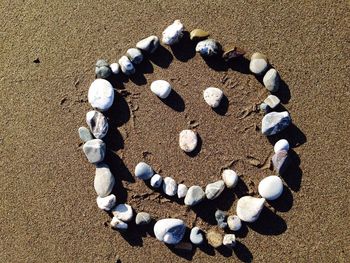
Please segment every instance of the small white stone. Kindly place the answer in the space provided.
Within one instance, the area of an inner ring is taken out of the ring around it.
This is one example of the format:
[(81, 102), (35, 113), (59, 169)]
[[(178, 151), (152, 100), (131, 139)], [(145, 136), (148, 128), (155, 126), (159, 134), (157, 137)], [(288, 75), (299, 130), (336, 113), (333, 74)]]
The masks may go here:
[(222, 90), (219, 89), (214, 87), (208, 87), (210, 88), (205, 89), (203, 93), (203, 96), (206, 103), (213, 108), (214, 108), (218, 107), (220, 103), (222, 98), (223, 98), (223, 94)]
[(191, 186), (188, 190), (186, 196), (184, 200), (185, 205), (189, 206), (193, 206), (199, 203), (204, 200), (205, 196), (205, 193), (201, 187), (194, 185), (196, 186)]
[(229, 188), (233, 188), (237, 185), (238, 181), (238, 176), (236, 172), (230, 169), (225, 169), (222, 173), (222, 178), (225, 183), (226, 187)]
[(203, 40), (197, 43), (195, 50), (201, 54), (202, 56), (207, 57), (213, 56), (218, 54), (221, 49), (221, 48), (215, 40), (211, 39), (205, 39), (207, 40)]
[(173, 178), (169, 177), (165, 177), (163, 181), (163, 190), (166, 195), (171, 196), (175, 196), (177, 192), (177, 184), (175, 180)]
[(111, 227), (119, 230), (124, 230), (128, 229), (128, 224), (122, 221), (116, 217), (113, 217), (111, 223), (110, 222)]
[(112, 63), (111, 65), (110, 63), (110, 67), (111, 69), (113, 74), (118, 74), (120, 71), (120, 65), (117, 63)]
[(153, 81), (150, 87), (151, 90), (154, 94), (163, 99), (167, 98), (170, 95), (172, 88), (169, 82), (168, 82), (164, 80), (155, 80), (157, 81)]
[(279, 105), (280, 104), (280, 100), (277, 96), (273, 95), (269, 95), (264, 101), (264, 103), (265, 103), (272, 109), (273, 109)]
[(261, 196), (267, 200), (274, 200), (281, 196), (281, 195), (283, 191), (283, 183), (281, 179), (277, 176), (269, 176), (260, 181), (258, 188), (258, 191)]
[(223, 191), (225, 187), (224, 181), (222, 180), (220, 180), (213, 183), (208, 184), (205, 189), (205, 192), (207, 199), (212, 200), (218, 197)]
[(187, 186), (183, 184), (179, 184), (177, 190), (177, 194), (178, 198), (184, 198), (186, 195), (188, 190)]
[(157, 239), (167, 244), (178, 244), (182, 240), (185, 233), (186, 227), (183, 221), (179, 219), (172, 218), (168, 218), (166, 219), (162, 219), (156, 222), (154, 226), (154, 233)]
[(179, 137), (179, 145), (182, 150), (186, 152), (191, 152), (196, 148), (198, 141), (197, 135), (194, 131), (190, 130), (184, 130), (180, 132)]
[(103, 111), (107, 111), (112, 105), (114, 100), (114, 91), (113, 87), (110, 82), (104, 79), (95, 79), (90, 86), (88, 93), (88, 100), (92, 107), (97, 109), (103, 112)]
[(277, 134), (288, 127), (291, 123), (292, 121), (290, 115), (287, 111), (282, 111), (284, 112), (271, 112), (267, 114), (263, 117), (262, 122), (261, 131), (263, 135), (269, 136)]
[(116, 196), (113, 194), (111, 194), (105, 197), (102, 197), (98, 196), (96, 200), (98, 207), (102, 210), (109, 211), (115, 206), (116, 202)]
[(266, 73), (263, 79), (264, 86), (269, 90), (269, 91), (274, 92), (278, 91), (279, 87), (280, 79), (280, 77), (277, 71), (273, 68), (270, 68)]
[(245, 196), (243, 197), (242, 197), (238, 200), (237, 205), (236, 212), (238, 217), (243, 221), (251, 223), (256, 221), (258, 218), (264, 206), (265, 199), (263, 198), (257, 198), (249, 196)]
[(122, 72), (126, 75), (130, 75), (134, 74), (136, 70), (135, 69), (134, 65), (131, 62), (127, 56), (122, 56), (119, 60), (118, 62), (120, 66)]
[(236, 239), (234, 234), (225, 234), (223, 240), (223, 245), (227, 246), (225, 247), (233, 248), (236, 244)]
[(98, 196), (103, 197), (105, 197), (109, 195), (113, 189), (115, 183), (115, 179), (113, 175), (110, 170), (108, 165), (103, 163), (101, 163), (96, 166), (94, 182), (94, 187), (96, 192)]
[(124, 221), (122, 222), (127, 222), (131, 221), (131, 220), (133, 216), (133, 211), (131, 206), (127, 204), (120, 204), (118, 205), (112, 209), (112, 214), (118, 219)]
[(241, 230), (240, 229), (242, 225), (241, 221), (239, 217), (235, 215), (231, 216), (230, 215), (227, 219), (227, 223), (230, 230), (235, 231)]
[(136, 47), (142, 50), (143, 51), (147, 52), (151, 54), (154, 53), (159, 46), (159, 40), (157, 36), (151, 35), (153, 36), (146, 37), (148, 38), (143, 39), (136, 44)]
[(183, 37), (183, 33), (184, 27), (180, 20), (175, 20), (172, 24), (165, 29), (162, 34), (162, 42), (167, 45), (172, 45), (178, 43), (181, 38)]
[(268, 60), (266, 56), (260, 53), (254, 53), (251, 57), (250, 66), (249, 64), (250, 71), (254, 73), (259, 75), (261, 74), (267, 69), (268, 65)]
[(143, 60), (143, 56), (141, 52), (138, 48), (131, 48), (127, 50), (126, 55), (133, 64), (140, 64)]
[(162, 177), (158, 174), (154, 174), (151, 179), (150, 182), (151, 186), (154, 188), (159, 188), (161, 185), (163, 181)]
[(274, 152), (276, 153), (282, 150), (284, 150), (288, 152), (288, 151), (290, 147), (288, 141), (286, 139), (282, 139), (278, 141), (277, 141), (274, 146)]

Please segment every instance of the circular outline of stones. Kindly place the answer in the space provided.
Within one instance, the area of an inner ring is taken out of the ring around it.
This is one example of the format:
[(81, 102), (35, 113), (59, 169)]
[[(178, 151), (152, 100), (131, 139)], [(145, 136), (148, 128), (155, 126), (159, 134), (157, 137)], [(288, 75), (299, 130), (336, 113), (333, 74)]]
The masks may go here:
[[(124, 231), (128, 229), (128, 224), (133, 218), (133, 208), (126, 204), (116, 205), (116, 196), (111, 193), (115, 180), (107, 164), (102, 163), (105, 155), (106, 147), (105, 143), (101, 140), (108, 132), (108, 121), (101, 112), (108, 110), (113, 105), (114, 95), (114, 90), (111, 84), (106, 80), (110, 75), (122, 73), (128, 76), (135, 73), (135, 65), (141, 63), (143, 59), (143, 53), (150, 54), (156, 51), (159, 45), (159, 39), (155, 36), (151, 36), (138, 42), (135, 48), (128, 49), (125, 55), (116, 63), (109, 64), (103, 60), (98, 60), (95, 67), (96, 79), (90, 87), (88, 97), (94, 110), (87, 113), (86, 118), (89, 128), (79, 127), (79, 136), (85, 143), (82, 149), (90, 163), (96, 164), (96, 171), (94, 186), (98, 195), (97, 202), (99, 208), (106, 211), (112, 211), (113, 217), (110, 224), (112, 228)], [(194, 206), (206, 198), (212, 200), (219, 197), (225, 187), (234, 188), (238, 181), (238, 177), (234, 170), (228, 169), (223, 171), (221, 180), (207, 185), (205, 191), (199, 186), (192, 186), (188, 188), (183, 184), (178, 184), (170, 177), (163, 178), (158, 174), (147, 164), (142, 162), (135, 167), (135, 176), (143, 180), (149, 180), (152, 187), (156, 189), (161, 187), (166, 195), (185, 199), (184, 203), (188, 206)], [(281, 196), (283, 189), (282, 180), (277, 176), (269, 176), (262, 179), (257, 188), (261, 198), (246, 196), (241, 197), (237, 203), (237, 215), (229, 216), (226, 223), (227, 214), (217, 209), (215, 216), (220, 228), (228, 227), (233, 231), (239, 231), (243, 222), (253, 223), (257, 220), (264, 206), (265, 200), (274, 200)], [(208, 38), (210, 34), (200, 29), (194, 29), (190, 34), (191, 41), (197, 41), (196, 50), (203, 58), (221, 56), (226, 61), (233, 60), (244, 55), (246, 51), (236, 46), (231, 47), (223, 51), (219, 42)], [(260, 110), (267, 112), (262, 121), (262, 133), (268, 136), (276, 134), (290, 125), (291, 121), (288, 111), (267, 113), (280, 103), (279, 97), (270, 94), (260, 106)], [(186, 226), (182, 220), (169, 218), (159, 220), (154, 226), (154, 232), (157, 238), (165, 243), (178, 246), (184, 236)], [(271, 92), (277, 91), (280, 78), (278, 72), (273, 68), (268, 69), (270, 65), (266, 56), (260, 53), (254, 53), (251, 57), (249, 68), (253, 74), (261, 75), (265, 73), (263, 80), (264, 86)], [(288, 140), (282, 139), (275, 144), (272, 160), (275, 171), (280, 175), (287, 167), (287, 161), (289, 146)], [(177, 44), (183, 36), (184, 28), (180, 20), (176, 20), (162, 32), (162, 43), (168, 45)], [(234, 234), (227, 234), (223, 237), (219, 232), (209, 230), (206, 235), (209, 244), (215, 248), (223, 245), (232, 248), (236, 243)], [(190, 239), (194, 245), (199, 245), (204, 242), (203, 231), (196, 227), (192, 227)], [(170, 83), (164, 90), (164, 85), (158, 89), (151, 89), (157, 96), (163, 99), (170, 95), (171, 89)], [(135, 220), (137, 225), (147, 224), (151, 222), (151, 217), (148, 213), (139, 212)], [(223, 94), (221, 90), (221, 95), (214, 102), (207, 99), (204, 92), (204, 100), (213, 108), (219, 105)], [(185, 151), (180, 142), (180, 148)], [(195, 150), (194, 146), (189, 151)], [(189, 201), (192, 197), (196, 200)], [(276, 191), (276, 185), (279, 187)]]

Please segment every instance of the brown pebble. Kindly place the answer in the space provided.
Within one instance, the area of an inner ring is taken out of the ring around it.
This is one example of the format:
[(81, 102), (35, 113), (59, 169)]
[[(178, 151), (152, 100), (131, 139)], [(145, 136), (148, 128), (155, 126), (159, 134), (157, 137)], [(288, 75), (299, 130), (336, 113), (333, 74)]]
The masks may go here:
[(199, 40), (207, 38), (209, 35), (209, 33), (201, 29), (195, 29), (190, 32), (190, 39), (193, 40)]
[(246, 51), (241, 48), (237, 47), (238, 46), (235, 46), (225, 49), (226, 50), (223, 54), (223, 59), (227, 61), (232, 59), (240, 57), (246, 54)]
[(207, 239), (209, 244), (215, 248), (217, 248), (221, 246), (222, 244), (223, 238), (221, 234), (214, 230), (209, 230), (207, 234)]

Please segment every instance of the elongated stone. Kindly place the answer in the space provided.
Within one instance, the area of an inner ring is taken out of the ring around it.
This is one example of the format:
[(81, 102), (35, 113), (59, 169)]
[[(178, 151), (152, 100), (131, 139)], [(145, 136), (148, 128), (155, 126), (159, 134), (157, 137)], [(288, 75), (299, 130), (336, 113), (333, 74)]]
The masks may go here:
[(176, 181), (173, 178), (169, 177), (165, 177), (163, 181), (163, 190), (166, 195), (171, 196), (175, 196), (177, 193), (177, 185)]
[(222, 173), (222, 178), (227, 188), (233, 188), (237, 185), (238, 181), (238, 176), (236, 172), (230, 169), (225, 169)]
[(142, 225), (149, 224), (151, 222), (151, 218), (150, 214), (149, 214), (145, 212), (139, 212), (136, 216), (135, 221), (136, 225)]
[(209, 33), (201, 29), (195, 29), (190, 32), (190, 39), (194, 41), (201, 40), (202, 40), (208, 37), (209, 35)]
[(262, 120), (262, 126), (261, 130), (263, 135), (269, 136), (277, 134), (286, 128), (291, 124), (291, 118), (288, 112), (284, 111), (285, 112), (271, 112), (265, 115)]
[(215, 218), (219, 227), (221, 228), (225, 228), (227, 225), (227, 223), (225, 222), (227, 215), (228, 214), (224, 211), (218, 209), (215, 213)]
[(137, 48), (131, 48), (127, 50), (126, 55), (133, 64), (140, 64), (143, 60), (143, 55), (141, 51)]
[(90, 140), (94, 139), (89, 129), (85, 127), (80, 127), (78, 130), (79, 135), (80, 139), (84, 142), (86, 142)]
[(162, 219), (156, 222), (154, 226), (154, 233), (157, 239), (167, 244), (176, 244), (180, 243), (184, 236), (186, 227), (183, 221), (179, 219), (172, 218), (168, 218), (166, 219)]
[(104, 197), (108, 196), (111, 192), (113, 188), (115, 183), (115, 179), (109, 168), (110, 167), (106, 164), (101, 163), (96, 166), (96, 170), (95, 174), (94, 185), (95, 190), (98, 196), (103, 197)]
[(148, 37), (144, 39), (143, 39), (136, 44), (136, 47), (146, 52), (151, 54), (155, 52), (159, 46), (159, 40), (157, 36), (153, 36), (153, 35)]
[(112, 228), (122, 231), (124, 231), (128, 229), (128, 224), (122, 221), (116, 217), (113, 217), (111, 222), (110, 224)]
[(103, 114), (97, 111), (89, 111), (86, 115), (86, 122), (95, 138), (100, 139), (104, 138), (106, 136), (109, 127), (107, 119)]
[(283, 174), (286, 170), (289, 164), (288, 156), (288, 152), (284, 150), (280, 150), (282, 151), (279, 151), (272, 156), (272, 161), (274, 168), (275, 171), (279, 174)]
[(273, 68), (269, 70), (268, 70), (265, 75), (263, 79), (264, 86), (270, 91), (273, 92), (277, 92), (279, 88), (280, 82), (280, 77), (277, 71)]
[(187, 186), (183, 184), (179, 184), (177, 190), (177, 194), (178, 198), (184, 198), (186, 195), (188, 190)]
[(207, 199), (212, 200), (216, 198), (221, 194), (225, 187), (224, 181), (223, 180), (219, 180), (219, 181), (209, 184), (206, 187), (205, 192)]
[(203, 190), (200, 186), (191, 186), (188, 190), (184, 201), (185, 205), (192, 206), (196, 205), (197, 204), (202, 201), (205, 197), (205, 194)]
[(175, 20), (172, 24), (165, 29), (162, 34), (162, 42), (167, 45), (173, 45), (179, 42), (182, 37), (183, 37), (183, 33), (184, 27), (180, 20)]
[(118, 62), (120, 66), (121, 70), (124, 74), (129, 76), (130, 75), (134, 74), (136, 70), (134, 66), (131, 62), (127, 56), (122, 56), (119, 60)]

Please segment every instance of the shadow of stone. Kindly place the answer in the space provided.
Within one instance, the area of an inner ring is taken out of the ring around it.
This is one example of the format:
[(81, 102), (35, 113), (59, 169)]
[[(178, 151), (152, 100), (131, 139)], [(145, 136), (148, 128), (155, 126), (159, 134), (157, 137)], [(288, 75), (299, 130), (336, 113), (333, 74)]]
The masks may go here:
[(219, 253), (225, 257), (231, 257), (233, 254), (233, 250), (223, 245), (221, 246), (216, 249)]
[(277, 92), (273, 92), (272, 94), (276, 95), (280, 100), (283, 104), (288, 104), (290, 99), (291, 99), (291, 95), (289, 87), (283, 79), (280, 79), (280, 83), (279, 88)]
[(215, 256), (215, 252), (214, 248), (207, 243), (207, 241), (205, 241), (199, 246), (198, 247), (199, 249), (208, 255), (213, 256)]
[(172, 90), (169, 96), (165, 99), (161, 99), (159, 98), (162, 102), (174, 110), (179, 112), (183, 112), (185, 109), (185, 103), (181, 96), (173, 89)]
[(271, 206), (278, 211), (282, 212), (286, 212), (290, 210), (292, 208), (293, 204), (293, 196), (291, 192), (288, 188), (289, 187), (284, 186), (283, 188), (283, 192), (281, 196), (278, 199), (270, 201), (268, 199), (267, 202)]
[(135, 66), (136, 70), (135, 74), (129, 76), (129, 79), (135, 84), (139, 86), (141, 86), (147, 84), (147, 80), (144, 75), (153, 73), (154, 69), (152, 64), (149, 60), (145, 58), (140, 64)]
[(252, 74), (252, 73), (249, 68), (250, 60), (243, 56), (233, 59), (227, 62), (228, 67), (234, 71), (239, 72), (243, 74)]
[(156, 65), (162, 68), (168, 68), (171, 63), (173, 60), (173, 56), (171, 53), (171, 52), (161, 45), (160, 45), (154, 53), (148, 55), (149, 60), (155, 64)]
[(286, 231), (287, 227), (286, 223), (281, 217), (274, 213), (270, 210), (268, 208), (264, 207), (257, 221), (256, 222), (247, 224), (249, 228), (255, 231), (260, 234), (265, 235), (279, 235)]
[(195, 149), (191, 152), (185, 152), (186, 155), (193, 158), (194, 157), (196, 157), (200, 152), (202, 148), (202, 143), (203, 143), (200, 135), (197, 132), (197, 145)]
[(234, 248), (233, 249), (234, 253), (236, 254), (237, 258), (243, 262), (245, 262), (249, 263), (253, 261), (253, 256), (251, 252), (249, 250), (245, 245), (238, 241), (236, 241), (236, 244)]
[[(276, 142), (281, 139), (286, 139), (289, 143), (291, 148), (295, 148), (307, 142), (307, 139), (304, 133), (293, 123), (291, 123), (286, 129), (275, 135), (269, 136), (267, 136), (268, 141), (274, 146)], [(283, 109), (285, 109), (284, 106)]]
[(129, 106), (125, 99), (119, 92), (115, 91), (114, 100), (113, 104), (109, 110), (104, 113), (105, 115), (108, 119), (109, 124), (109, 128), (115, 129), (112, 127), (119, 127), (128, 122), (130, 118), (130, 111)]
[(229, 101), (226, 95), (223, 95), (222, 99), (218, 107), (214, 108), (213, 107), (213, 111), (214, 111), (218, 114), (222, 116), (226, 116), (224, 115), (227, 113), (229, 106)]
[(243, 180), (239, 177), (238, 180), (238, 182), (235, 188), (234, 187), (234, 192), (235, 192), (237, 197), (240, 198), (244, 196), (248, 195), (249, 190), (247, 186)]
[(303, 174), (301, 169), (300, 168), (300, 159), (298, 155), (296, 154), (294, 150), (290, 149), (288, 153), (288, 160), (289, 164), (288, 166), (282, 174), (281, 172), (281, 176), (284, 180), (290, 189), (295, 192), (299, 191), (301, 186), (302, 176)]
[(208, 57), (206, 57), (202, 56), (203, 59), (208, 66), (212, 69), (216, 71), (227, 71), (229, 68), (226, 62), (222, 57), (221, 54), (220, 54)]
[(195, 56), (196, 52), (195, 49), (196, 43), (190, 39), (190, 33), (187, 31), (183, 31), (184, 34), (180, 41), (174, 45), (170, 46), (171, 49), (175, 58), (179, 60), (179, 61), (186, 62)]
[[(182, 249), (175, 247), (177, 246), (165, 244), (171, 252), (172, 252), (178, 256), (187, 260), (190, 261), (192, 260), (196, 250), (195, 247), (192, 247), (193, 248), (189, 250), (187, 249)], [(182, 241), (180, 242), (185, 243), (190, 243), (191, 245), (192, 246), (192, 244), (189, 239), (190, 231), (190, 230), (187, 226), (186, 229), (184, 237)]]

